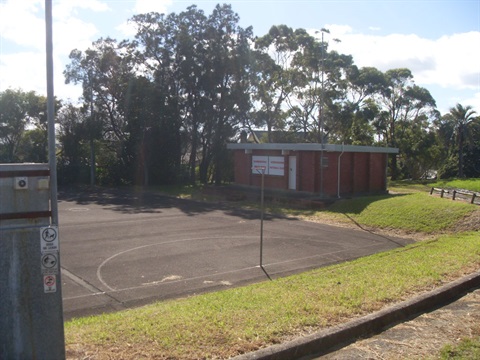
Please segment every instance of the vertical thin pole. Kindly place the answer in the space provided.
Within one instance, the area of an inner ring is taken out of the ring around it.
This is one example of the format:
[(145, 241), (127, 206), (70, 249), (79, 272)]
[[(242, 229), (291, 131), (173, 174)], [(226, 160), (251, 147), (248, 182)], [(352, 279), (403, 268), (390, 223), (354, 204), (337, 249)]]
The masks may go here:
[[(51, 226), (58, 226), (57, 178), (56, 157), (55, 120), (55, 103), (54, 92), (53, 59), (52, 0), (45, 0), (46, 45), (47, 100), (47, 118), (48, 140), (49, 165), (50, 173), (50, 194)], [(65, 348), (64, 324), (61, 286), (62, 282), (60, 272), (56, 276), (58, 284), (58, 288), (55, 294), (44, 294), (42, 305), (46, 307), (47, 301), (54, 310), (50, 315), (51, 319), (46, 322), (51, 325), (46, 327), (42, 331), (38, 329), (36, 335), (44, 344), (47, 340), (51, 342), (46, 350), (46, 344), (44, 351), (49, 353), (51, 358), (62, 359), (66, 359)], [(60, 262), (60, 258), (58, 255), (58, 267), (61, 268)], [(49, 314), (42, 314), (43, 317), (49, 317)], [(45, 336), (45, 331), (51, 336)], [(41, 354), (38, 358), (45, 357)], [(49, 295), (53, 296), (46, 298)]]
[(320, 141), (323, 150), (323, 142), (324, 144), (323, 137), (323, 129), (324, 123), (323, 125), (324, 120), (323, 118), (324, 96), (324, 62), (325, 58), (324, 49), (324, 33), (322, 30), (321, 47), (321, 84), (320, 107), (319, 111), (320, 111), (319, 117), (320, 117), (319, 129)]
[(52, 0), (45, 0), (46, 41), (46, 61), (47, 83), (47, 111), (48, 133), (49, 164), (50, 170), (50, 183), (51, 199), (52, 225), (58, 226), (58, 215), (57, 192), (56, 150), (55, 139), (55, 102), (54, 95), (53, 72), (53, 63), (52, 18)]
[(263, 232), (264, 212), (264, 179), (265, 169), (262, 169), (261, 186), (261, 220), (260, 241), (260, 267), (263, 267)]
[(324, 51), (324, 32), (322, 28), (321, 57), (321, 85), (320, 108), (320, 120), (319, 129), (321, 149), (320, 154), (320, 192), (322, 197), (324, 197), (323, 190), (323, 177), (324, 168), (323, 170), (324, 164), (324, 138), (323, 134), (324, 120), (323, 107), (324, 109), (324, 60), (325, 56)]
[(93, 82), (92, 77), (89, 72), (90, 92), (90, 97), (91, 95), (90, 102), (90, 147), (90, 185), (93, 187), (95, 184), (95, 157), (94, 140), (92, 132), (92, 128), (94, 123), (94, 113), (93, 108), (94, 110), (93, 97)]

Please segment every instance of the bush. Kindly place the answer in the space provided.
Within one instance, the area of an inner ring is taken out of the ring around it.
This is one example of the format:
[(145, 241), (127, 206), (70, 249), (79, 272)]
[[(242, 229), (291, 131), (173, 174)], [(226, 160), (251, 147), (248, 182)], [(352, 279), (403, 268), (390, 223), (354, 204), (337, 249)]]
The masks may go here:
[(443, 166), (438, 169), (437, 176), (440, 179), (447, 179), (456, 177), (458, 174), (458, 159), (455, 157), (451, 157), (446, 160), (446, 161), (443, 165)]

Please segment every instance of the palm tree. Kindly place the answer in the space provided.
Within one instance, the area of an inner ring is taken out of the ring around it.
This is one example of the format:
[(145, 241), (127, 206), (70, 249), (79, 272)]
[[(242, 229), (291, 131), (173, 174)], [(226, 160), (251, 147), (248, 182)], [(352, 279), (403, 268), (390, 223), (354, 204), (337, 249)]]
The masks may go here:
[(469, 125), (475, 120), (475, 116), (476, 112), (472, 108), (471, 106), (463, 106), (457, 102), (456, 106), (450, 109), (450, 113), (453, 118), (454, 124), (454, 129), (457, 137), (458, 155), (458, 175), (460, 178), (464, 177), (463, 170), (463, 147), (465, 138), (468, 131)]

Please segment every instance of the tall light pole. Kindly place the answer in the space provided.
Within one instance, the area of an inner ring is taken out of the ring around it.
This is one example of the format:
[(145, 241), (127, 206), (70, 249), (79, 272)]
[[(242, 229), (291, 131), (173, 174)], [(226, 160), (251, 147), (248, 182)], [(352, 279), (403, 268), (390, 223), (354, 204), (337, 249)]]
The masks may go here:
[(52, 0), (45, 0), (45, 12), (46, 34), (46, 62), (47, 84), (47, 118), (48, 140), (48, 151), (49, 155), (50, 177), (51, 205), (52, 217), (52, 225), (58, 225), (57, 185), (56, 156), (55, 129), (55, 108), (54, 89), (53, 66), (53, 46), (52, 23)]
[(325, 69), (324, 71), (325, 55), (325, 50), (324, 33), (330, 33), (329, 29), (323, 28), (319, 31), (321, 31), (321, 86), (320, 93), (319, 116), (319, 131), (320, 143), (323, 151), (324, 141), (323, 131), (324, 121), (323, 117), (324, 97), (324, 77)]
[(319, 31), (321, 31), (321, 86), (320, 93), (319, 116), (319, 133), (321, 149), (320, 154), (320, 193), (323, 198), (323, 178), (324, 156), (324, 133), (323, 135), (324, 119), (323, 111), (324, 103), (324, 74), (325, 52), (324, 33), (331, 33), (328, 29), (323, 28)]
[[(324, 141), (325, 141), (324, 130), (324, 108), (325, 78), (324, 80), (325, 72), (325, 60), (326, 54), (325, 52), (326, 44), (324, 40), (324, 33), (330, 34), (329, 30), (325, 28), (320, 29), (321, 35), (321, 86), (320, 91), (319, 114), (319, 141), (321, 146), (320, 153), (320, 193), (323, 197), (323, 173), (324, 173), (323, 169), (325, 165), (324, 162), (324, 150), (325, 146)], [(337, 42), (341, 41), (337, 39), (332, 39)]]
[(90, 111), (89, 130), (90, 140), (89, 138), (90, 152), (90, 185), (95, 187), (96, 164), (95, 158), (94, 135), (94, 131), (96, 131), (94, 124), (95, 124), (94, 115), (94, 111), (93, 88), (93, 76), (89, 70), (88, 76), (90, 88)]

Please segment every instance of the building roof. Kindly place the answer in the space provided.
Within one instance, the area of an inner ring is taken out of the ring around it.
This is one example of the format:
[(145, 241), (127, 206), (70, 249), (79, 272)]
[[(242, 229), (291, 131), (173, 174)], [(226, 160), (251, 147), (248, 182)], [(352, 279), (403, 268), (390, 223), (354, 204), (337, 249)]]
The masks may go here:
[(231, 143), (227, 145), (227, 149), (234, 150), (271, 150), (294, 151), (316, 151), (339, 152), (350, 152), (373, 153), (393, 153), (395, 154), (399, 152), (398, 148), (351, 145), (333, 144), (305, 143), (263, 143), (259, 144), (255, 143)]

